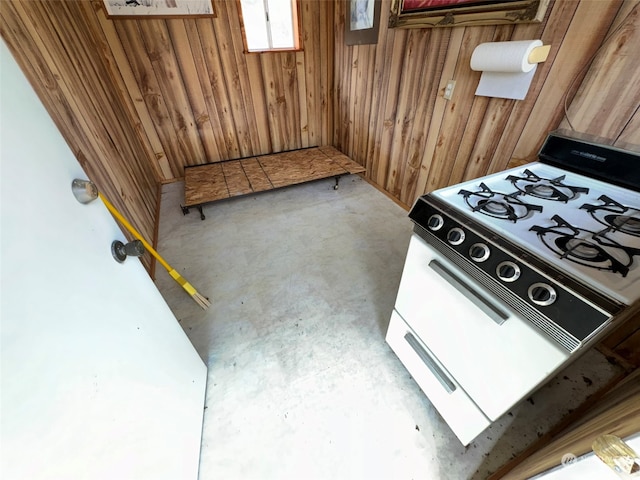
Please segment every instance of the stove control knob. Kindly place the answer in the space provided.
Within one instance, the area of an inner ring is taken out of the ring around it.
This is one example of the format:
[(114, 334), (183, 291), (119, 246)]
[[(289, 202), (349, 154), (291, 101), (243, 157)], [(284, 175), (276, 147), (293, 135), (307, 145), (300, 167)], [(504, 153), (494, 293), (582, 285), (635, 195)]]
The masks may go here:
[(472, 245), (469, 251), (469, 255), (472, 260), (479, 263), (483, 262), (489, 258), (490, 254), (490, 249), (486, 244), (482, 243), (477, 243)]
[(463, 243), (465, 239), (465, 233), (461, 228), (455, 227), (450, 230), (447, 234), (447, 240), (450, 244), (455, 245), (459, 245)]
[(505, 282), (514, 282), (519, 278), (521, 274), (521, 270), (519, 266), (515, 263), (511, 261), (503, 261), (498, 265), (496, 269), (496, 273), (499, 279)]
[(547, 306), (553, 304), (557, 298), (557, 294), (555, 289), (551, 286), (545, 283), (538, 282), (531, 285), (528, 290), (528, 295), (531, 301), (538, 305), (543, 306)]
[(444, 221), (443, 217), (439, 214), (432, 214), (428, 220), (427, 224), (429, 229), (433, 231), (436, 231), (440, 229), (444, 225)]

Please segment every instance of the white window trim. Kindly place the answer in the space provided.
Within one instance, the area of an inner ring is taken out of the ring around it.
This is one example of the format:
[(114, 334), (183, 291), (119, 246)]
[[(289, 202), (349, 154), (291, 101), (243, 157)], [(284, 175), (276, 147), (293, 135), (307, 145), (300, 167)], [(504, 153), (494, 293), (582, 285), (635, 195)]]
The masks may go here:
[(269, 48), (263, 49), (250, 49), (248, 43), (245, 29), (245, 25), (243, 15), (243, 10), (241, 0), (237, 0), (237, 6), (240, 19), (241, 28), (245, 49), (245, 53), (260, 53), (271, 52), (294, 51), (298, 51), (302, 50), (302, 44), (300, 36), (299, 17), (299, 5), (298, 0), (291, 0), (292, 21), (293, 37), (294, 43), (293, 47), (277, 48), (272, 47), (273, 43), (271, 33), (269, 13), (267, 0), (263, 0), (266, 15), (265, 22), (267, 26), (267, 33), (269, 45)]

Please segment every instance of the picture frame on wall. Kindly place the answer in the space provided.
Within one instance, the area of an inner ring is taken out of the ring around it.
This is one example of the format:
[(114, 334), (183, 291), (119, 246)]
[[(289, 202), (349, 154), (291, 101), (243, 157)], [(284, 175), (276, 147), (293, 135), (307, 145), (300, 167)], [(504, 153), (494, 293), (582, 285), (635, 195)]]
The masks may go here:
[(391, 8), (389, 23), (389, 28), (422, 28), (509, 24), (542, 22), (550, 0), (391, 0)]
[(139, 19), (147, 17), (150, 18), (173, 18), (216, 17), (213, 5), (212, 0), (103, 0), (104, 5), (107, 16), (111, 18), (132, 18)]
[(381, 0), (346, 0), (345, 37), (345, 45), (377, 44), (378, 36), (380, 16)]

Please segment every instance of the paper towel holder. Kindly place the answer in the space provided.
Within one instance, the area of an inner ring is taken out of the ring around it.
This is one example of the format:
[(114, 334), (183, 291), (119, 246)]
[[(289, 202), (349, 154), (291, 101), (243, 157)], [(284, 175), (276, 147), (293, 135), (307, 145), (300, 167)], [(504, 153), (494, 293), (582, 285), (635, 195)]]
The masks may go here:
[(475, 95), (481, 96), (521, 100), (525, 98), (536, 71), (538, 63), (545, 61), (549, 54), (550, 46), (545, 46), (539, 38), (534, 40), (525, 40), (481, 43), (474, 50), (470, 60), (470, 66), (472, 70), (482, 72)]
[(551, 45), (541, 45), (543, 46), (536, 47), (529, 53), (528, 58), (528, 63), (533, 64), (541, 63), (546, 61), (550, 52)]

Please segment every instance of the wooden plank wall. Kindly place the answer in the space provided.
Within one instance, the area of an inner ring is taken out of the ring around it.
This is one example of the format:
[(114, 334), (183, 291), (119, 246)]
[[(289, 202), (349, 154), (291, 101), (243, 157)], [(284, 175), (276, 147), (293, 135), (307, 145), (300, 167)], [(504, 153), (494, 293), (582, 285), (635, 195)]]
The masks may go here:
[[(387, 29), (390, 1), (383, 0), (378, 45), (346, 46), (344, 42), (345, 2), (336, 3), (336, 60), (335, 79), (336, 93), (334, 145), (367, 168), (367, 177), (405, 205), (411, 205), (418, 196), (434, 189), (504, 169), (512, 164), (534, 160), (546, 133), (559, 125), (563, 115), (562, 105), (565, 95), (572, 96), (586, 72), (585, 67), (600, 45), (623, 1), (567, 0), (552, 2), (543, 23), (512, 26), (482, 26), (429, 29)], [(522, 101), (474, 96), (481, 73), (470, 70), (469, 63), (473, 49), (481, 42), (536, 39), (552, 46), (550, 58), (539, 66), (527, 97)], [(447, 80), (456, 80), (452, 101), (446, 101), (442, 97)], [(605, 106), (605, 115), (619, 113), (612, 107)], [(568, 91), (575, 78), (573, 91)]]
[(568, 109), (569, 122), (566, 118), (561, 122), (560, 127), (570, 129), (572, 125), (576, 131), (599, 137), (605, 141), (621, 148), (640, 149), (640, 75), (640, 53), (637, 48), (640, 44), (640, 0), (625, 0), (607, 35), (607, 39), (590, 66), (586, 76)]
[[(129, 19), (107, 18), (100, 0), (65, 2), (58, 1), (36, 2), (16, 0), (9, 2), (3, 20), (6, 30), (15, 31), (14, 35), (5, 35), (6, 40), (22, 53), (29, 49), (33, 56), (46, 62), (58, 62), (61, 57), (92, 59), (94, 63), (106, 64), (99, 71), (82, 62), (58, 73), (63, 80), (89, 81), (81, 97), (88, 97), (97, 83), (110, 95), (96, 99), (104, 109), (117, 91), (128, 108), (121, 112), (126, 121), (136, 125), (147, 152), (141, 158), (153, 172), (152, 178), (161, 183), (183, 177), (184, 166), (270, 153), (331, 143), (333, 113), (333, 1), (302, 0), (299, 4), (303, 51), (262, 54), (244, 54), (237, 3), (233, 1), (213, 1), (217, 18), (173, 19)], [(61, 124), (63, 134), (70, 134), (70, 129)], [(50, 102), (69, 100), (63, 97)]]
[(324, 144), (330, 142), (333, 75), (331, 21), (333, 17), (333, 3), (304, 0), (300, 4), (300, 23), (304, 51), (261, 54), (245, 54), (239, 20), (238, 5), (236, 1), (213, 1), (217, 18), (181, 19), (108, 20), (103, 24), (110, 46), (119, 48), (115, 60), (120, 71), (125, 72), (128, 91), (135, 92), (139, 113), (145, 120), (145, 129), (158, 139), (155, 143), (156, 171), (161, 182), (174, 180), (183, 176), (185, 166), (271, 153)]
[(156, 226), (158, 184), (182, 178), (184, 166), (330, 144), (333, 133), (333, 33), (334, 1), (300, 0), (302, 51), (244, 55), (237, 1), (213, 1), (217, 18), (128, 20), (106, 18), (101, 0), (58, 1), (2, 0), (0, 32), (63, 135), (89, 176), (146, 238), (153, 239)]
[[(116, 58), (120, 70), (130, 70), (129, 89), (141, 93), (141, 107), (149, 120), (146, 129), (154, 131), (160, 141), (155, 155), (164, 161), (157, 166), (162, 182), (182, 177), (184, 166), (257, 155), (319, 145), (327, 142), (330, 129), (332, 66), (330, 59), (332, 37), (327, 34), (328, 19), (332, 18), (332, 2), (301, 1), (301, 29), (304, 51), (261, 54), (244, 54), (237, 3), (232, 1), (218, 1), (213, 3), (218, 18), (182, 19), (109, 20), (113, 29), (109, 38), (110, 45), (122, 45), (124, 54)], [(323, 20), (324, 28), (318, 27)]]
[[(152, 150), (133, 114), (135, 107), (126, 90), (101, 30), (99, 19), (86, 2), (11, 2), (3, 0), (0, 6), (0, 33), (25, 74), (88, 176), (145, 238), (154, 239), (156, 216), (157, 182), (149, 158), (152, 154)], [(147, 252), (143, 259), (146, 267), (151, 268), (151, 257)]]

